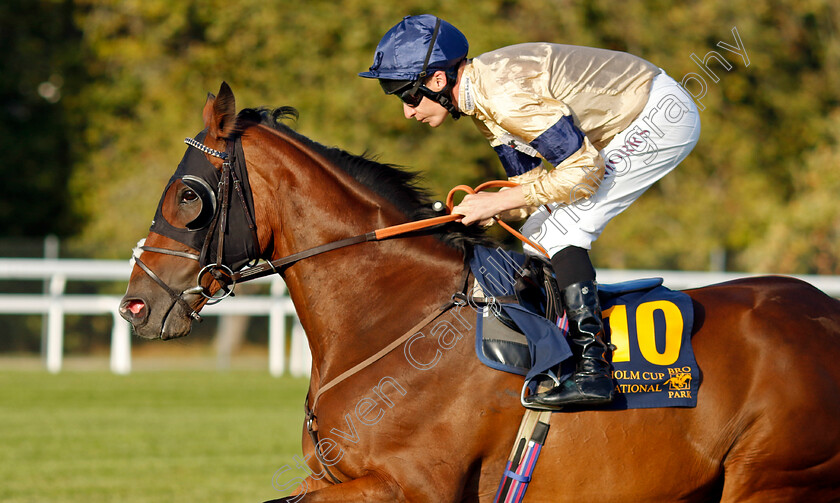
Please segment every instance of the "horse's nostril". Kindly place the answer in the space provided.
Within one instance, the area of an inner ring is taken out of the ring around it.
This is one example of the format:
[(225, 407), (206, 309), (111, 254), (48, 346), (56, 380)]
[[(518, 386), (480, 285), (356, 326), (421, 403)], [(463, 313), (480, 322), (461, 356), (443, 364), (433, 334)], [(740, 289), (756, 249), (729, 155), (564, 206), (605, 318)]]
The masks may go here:
[(135, 301), (130, 301), (127, 306), (127, 309), (133, 313), (134, 315), (138, 315), (143, 309), (146, 305), (141, 301), (133, 300)]
[(141, 319), (145, 316), (146, 306), (142, 300), (132, 299), (124, 302), (120, 310), (124, 317), (134, 319), (136, 320)]

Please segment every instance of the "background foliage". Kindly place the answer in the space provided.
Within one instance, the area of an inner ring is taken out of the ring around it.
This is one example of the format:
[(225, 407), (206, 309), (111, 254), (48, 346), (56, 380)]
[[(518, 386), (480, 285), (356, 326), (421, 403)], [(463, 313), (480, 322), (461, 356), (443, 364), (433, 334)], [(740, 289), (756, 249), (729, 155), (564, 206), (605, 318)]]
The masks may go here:
[[(469, 121), (449, 122), (436, 131), (403, 118), (398, 100), (384, 97), (375, 82), (355, 76), (370, 65), (374, 48), (382, 34), (405, 14), (434, 13), (458, 26), (469, 38), (473, 55), (518, 42), (543, 41), (595, 46), (631, 52), (657, 64), (678, 80), (700, 68), (690, 59), (716, 49), (734, 66), (729, 72), (712, 62), (720, 81), (709, 83), (701, 117), (704, 132), (694, 152), (682, 165), (609, 226), (593, 250), (596, 267), (707, 269), (711, 256), (725, 254), (728, 270), (840, 274), (840, 209), (835, 201), (840, 185), (840, 51), (838, 3), (827, 0), (732, 0), (725, 2), (490, 0), (469, 3), (436, 1), (314, 0), (258, 1), (166, 0), (7, 0), (0, 5), (0, 39), (7, 55), (0, 63), (0, 146), (4, 155), (0, 204), (0, 237), (58, 233), (90, 256), (126, 257), (132, 244), (146, 232), (160, 193), (185, 149), (181, 139), (202, 129), (201, 110), (207, 91), (215, 92), (223, 79), (233, 86), (239, 107), (292, 105), (301, 111), (295, 128), (316, 140), (425, 172), (429, 186), (441, 197), (453, 185), (501, 177), (503, 173), (495, 155)], [(732, 27), (737, 27), (751, 64), (716, 46), (719, 40), (733, 45)]]

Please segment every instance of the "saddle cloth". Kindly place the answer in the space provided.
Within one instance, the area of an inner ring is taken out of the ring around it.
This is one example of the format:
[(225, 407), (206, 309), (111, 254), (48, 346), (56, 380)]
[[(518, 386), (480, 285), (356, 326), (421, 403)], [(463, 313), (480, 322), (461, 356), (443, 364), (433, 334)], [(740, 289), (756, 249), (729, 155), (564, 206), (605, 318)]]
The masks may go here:
[[(611, 371), (616, 387), (616, 400), (605, 409), (651, 408), (656, 407), (695, 407), (700, 383), (700, 373), (691, 346), (691, 336), (693, 321), (693, 306), (689, 295), (663, 287), (661, 278), (652, 278), (611, 285), (598, 285), (607, 337), (614, 349), (611, 354)], [(531, 380), (550, 370), (560, 369), (558, 376), (561, 380), (570, 376), (574, 369), (574, 362), (566, 339), (567, 324), (564, 316), (555, 324), (545, 319), (535, 308), (524, 303), (496, 303), (493, 298), (510, 296), (513, 292), (513, 286), (525, 262), (525, 255), (505, 250), (476, 247), (470, 265), (477, 282), (471, 293), (472, 297), (486, 300), (475, 306), (477, 325), (475, 348), (479, 360), (490, 368), (522, 375)], [(510, 328), (512, 320), (519, 331)]]

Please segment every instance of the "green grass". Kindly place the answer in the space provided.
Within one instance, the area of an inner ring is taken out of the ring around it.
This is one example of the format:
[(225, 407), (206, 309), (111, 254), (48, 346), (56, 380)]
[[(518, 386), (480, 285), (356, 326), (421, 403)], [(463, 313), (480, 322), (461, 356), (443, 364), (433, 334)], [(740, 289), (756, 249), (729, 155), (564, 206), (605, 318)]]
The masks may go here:
[[(40, 372), (0, 372), (0, 501), (7, 502), (259, 502), (284, 495), (271, 486), (274, 473), (285, 466), (294, 467), (294, 456), (301, 453), (302, 404), (308, 380), (270, 377), (267, 372), (138, 372), (123, 377), (104, 372), (65, 372), (55, 376)], [(301, 472), (295, 468), (279, 477), (281, 484)]]

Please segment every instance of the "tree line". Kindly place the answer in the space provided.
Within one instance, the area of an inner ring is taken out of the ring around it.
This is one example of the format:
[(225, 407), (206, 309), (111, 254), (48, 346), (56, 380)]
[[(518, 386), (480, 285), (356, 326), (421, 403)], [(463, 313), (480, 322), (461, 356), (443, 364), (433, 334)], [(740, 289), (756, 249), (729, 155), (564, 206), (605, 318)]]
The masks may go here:
[(439, 1), (380, 2), (372, 0), (202, 1), (8, 0), (0, 6), (0, 40), (7, 56), (0, 61), (0, 148), (3, 154), (0, 206), (0, 238), (29, 237), (53, 233), (65, 238), (69, 252), (105, 258), (126, 258), (135, 241), (146, 234), (160, 193), (184, 151), (182, 139), (202, 129), (201, 110), (207, 92), (215, 92), (223, 79), (233, 87), (239, 107), (293, 105), (301, 115), (292, 127), (319, 142), (423, 172), (428, 186), (441, 198), (454, 185), (504, 177), (496, 156), (469, 120), (449, 122), (436, 131), (403, 118), (398, 100), (384, 96), (375, 82), (356, 77), (372, 63), (373, 51), (382, 34), (406, 14), (434, 13), (459, 27), (470, 41), (470, 56), (515, 43), (541, 41), (590, 46), (630, 52), (655, 63), (685, 85), (701, 106), (702, 138), (688, 159), (609, 225), (592, 252), (596, 267), (708, 269), (711, 257), (726, 257), (716, 263), (731, 270), (789, 273), (840, 274), (840, 210), (835, 198), (840, 189), (840, 50), (838, 5), (834, 1), (754, 0), (669, 3), (656, 0), (632, 1), (486, 0), (469, 4)]

